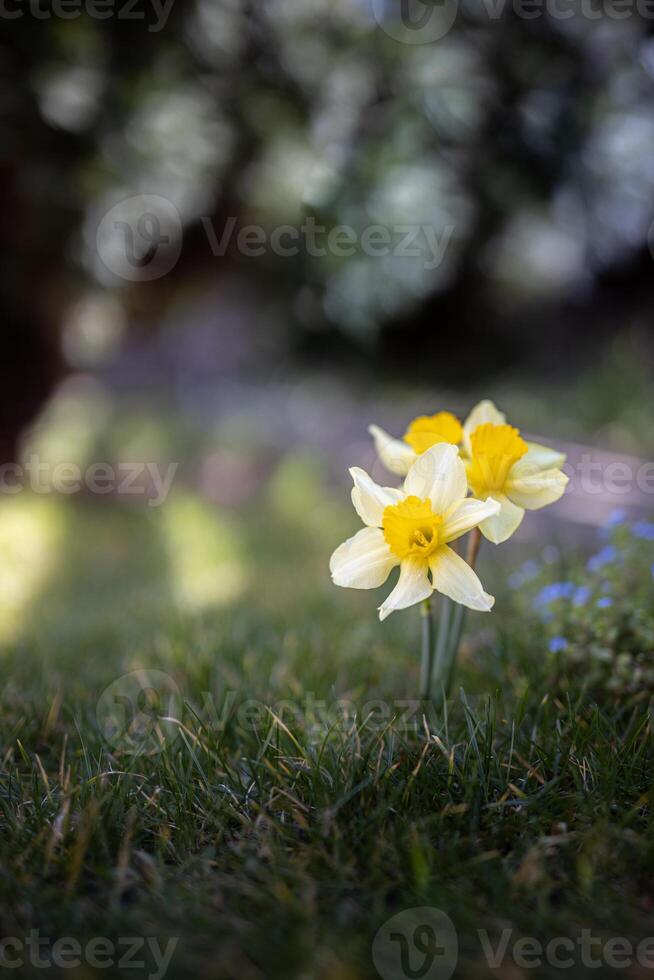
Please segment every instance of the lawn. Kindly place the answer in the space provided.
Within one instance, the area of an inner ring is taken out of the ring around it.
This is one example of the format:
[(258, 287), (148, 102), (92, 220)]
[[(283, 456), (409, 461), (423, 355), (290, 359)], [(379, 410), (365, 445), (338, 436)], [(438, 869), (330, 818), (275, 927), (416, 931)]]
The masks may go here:
[[(419, 669), (419, 621), (414, 609), (377, 622), (379, 595), (335, 589), (325, 569), (329, 553), (357, 524), (342, 492), (326, 492), (320, 468), (290, 456), (245, 507), (218, 510), (190, 491), (177, 490), (162, 509), (24, 496), (3, 503), (0, 534), (5, 560), (0, 621), (3, 643), (1, 900), (3, 936), (24, 939), (37, 929), (47, 957), (56, 938), (107, 939), (124, 958), (88, 954), (79, 967), (50, 967), (49, 976), (85, 977), (352, 978), (377, 976), (370, 944), (385, 921), (402, 910), (431, 906), (446, 912), (458, 930), (459, 977), (561, 975), (557, 967), (520, 968), (519, 937), (571, 937), (576, 947), (574, 977), (599, 974), (580, 958), (582, 930), (591, 930), (600, 956), (606, 940), (620, 936), (635, 944), (654, 933), (651, 870), (654, 853), (650, 687), (654, 632), (651, 524), (620, 524), (578, 556), (548, 545), (481, 552), (481, 573), (498, 597), (492, 615), (471, 614), (455, 693), (443, 713), (415, 702)], [(494, 949), (508, 936), (502, 967), (492, 973), (481, 937)], [(25, 953), (21, 975), (42, 974)], [(135, 676), (151, 691), (135, 698)]]

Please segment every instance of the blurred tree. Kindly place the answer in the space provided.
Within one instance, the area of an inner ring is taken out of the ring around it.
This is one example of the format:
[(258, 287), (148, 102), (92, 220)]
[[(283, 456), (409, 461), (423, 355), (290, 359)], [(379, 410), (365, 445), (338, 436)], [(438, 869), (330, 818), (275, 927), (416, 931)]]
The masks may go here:
[[(119, 0), (106, 20), (80, 0), (80, 15), (64, 19), (50, 6), (19, 5), (17, 18), (0, 17), (0, 66), (3, 96), (0, 117), (0, 190), (4, 213), (0, 297), (6, 338), (1, 380), (9, 408), (0, 443), (3, 458), (15, 453), (17, 436), (66, 367), (60, 351), (60, 328), (72, 301), (87, 289), (113, 291), (127, 311), (132, 328), (152, 329), (180, 293), (187, 305), (217, 281), (246, 283), (279, 324), (275, 337), (280, 354), (351, 356), (356, 352), (429, 377), (457, 369), (463, 380), (527, 359), (548, 368), (580, 342), (582, 350), (631, 318), (650, 325), (651, 269), (648, 235), (654, 215), (654, 174), (650, 153), (654, 131), (654, 46), (651, 23), (635, 5), (624, 17), (624, 2), (572, 8), (572, 18), (547, 3), (530, 18), (516, 4), (424, 6), (423, 31), (453, 12), (450, 29), (429, 42), (397, 18), (399, 7), (370, 0), (176, 0), (171, 7), (144, 0), (133, 6)], [(174, 270), (159, 280), (129, 284), (111, 272), (95, 248), (98, 224), (113, 202), (139, 194), (156, 195), (172, 203), (180, 215), (184, 245)], [(236, 234), (244, 224), (300, 227), (308, 218), (327, 230), (346, 224), (360, 241), (372, 224), (387, 229), (395, 253), (379, 257), (357, 245), (353, 254), (305, 249), (292, 258), (269, 249), (258, 259), (244, 255)], [(237, 228), (221, 256), (212, 254), (207, 229), (219, 241), (232, 220)]]

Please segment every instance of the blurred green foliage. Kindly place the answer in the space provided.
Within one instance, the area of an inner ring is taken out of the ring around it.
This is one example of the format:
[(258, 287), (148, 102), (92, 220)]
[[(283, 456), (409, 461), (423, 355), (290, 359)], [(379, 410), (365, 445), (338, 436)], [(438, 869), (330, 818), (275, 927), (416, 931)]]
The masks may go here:
[[(547, 362), (574, 333), (587, 333), (589, 341), (614, 330), (617, 309), (622, 321), (650, 323), (648, 230), (654, 215), (648, 150), (654, 128), (651, 22), (635, 8), (625, 17), (608, 1), (592, 17), (582, 10), (561, 18), (545, 6), (537, 17), (521, 17), (517, 6), (460, 5), (449, 31), (430, 43), (417, 43), (392, 5), (354, 0), (265, 0), (176, 0), (160, 19), (148, 3), (137, 5), (133, 17), (38, 19), (25, 11), (20, 19), (0, 21), (0, 51), (7, 85), (0, 129), (4, 192), (15, 215), (2, 288), (14, 307), (41, 265), (36, 290), (46, 294), (62, 269), (85, 271), (89, 282), (108, 288), (122, 287), (96, 254), (96, 225), (111, 203), (134, 194), (160, 194), (180, 210), (186, 243), (176, 281), (239, 275), (265, 298), (270, 317), (281, 319), (281, 335), (318, 344), (341, 331), (370, 348), (382, 327), (406, 325), (420, 334), (430, 349), (454, 359), (461, 328), (487, 356), (489, 367), (534, 353)], [(418, 235), (409, 257), (328, 254), (248, 258), (231, 247), (223, 258), (212, 257), (200, 218), (210, 221), (219, 237), (230, 217), (266, 230), (311, 218), (328, 229), (348, 224), (360, 235), (371, 225), (452, 229), (443, 261), (430, 268), (428, 242)], [(131, 312), (159, 311), (170, 293), (166, 287), (141, 293)]]

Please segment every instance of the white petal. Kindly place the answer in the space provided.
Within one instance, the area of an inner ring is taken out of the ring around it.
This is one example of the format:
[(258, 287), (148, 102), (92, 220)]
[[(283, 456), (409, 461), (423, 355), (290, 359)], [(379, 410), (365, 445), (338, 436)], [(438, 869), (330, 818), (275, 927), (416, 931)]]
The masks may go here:
[(463, 448), (466, 455), (471, 456), (470, 437), (477, 427), (481, 425), (489, 422), (495, 425), (502, 425), (506, 424), (506, 418), (505, 414), (499, 411), (491, 400), (486, 399), (479, 402), (472, 410), (464, 424), (464, 431)]
[(403, 609), (415, 604), (429, 597), (433, 590), (428, 575), (429, 568), (426, 562), (406, 559), (401, 562), (399, 578), (395, 587), (379, 609), (379, 617), (382, 621), (393, 611)]
[(349, 471), (355, 483), (351, 494), (354, 507), (364, 524), (373, 527), (381, 527), (383, 511), (387, 506), (395, 504), (403, 498), (402, 490), (378, 486), (365, 471), (357, 467), (353, 467)]
[(501, 505), (498, 513), (494, 516), (486, 519), (479, 526), (482, 533), (487, 539), (496, 544), (500, 544), (509, 538), (517, 529), (521, 523), (524, 516), (524, 509), (514, 504), (504, 495), (496, 494), (495, 498)]
[(361, 589), (371, 589), (382, 585), (399, 560), (391, 551), (380, 529), (367, 527), (359, 531), (336, 549), (330, 560), (330, 570), (334, 583), (340, 586)]
[(499, 511), (501, 506), (499, 502), (490, 497), (484, 501), (468, 498), (455, 505), (445, 517), (444, 522), (440, 529), (441, 537), (443, 544), (456, 539), (480, 524), (487, 518), (496, 515)]
[(378, 456), (390, 471), (401, 476), (405, 476), (416, 457), (414, 450), (404, 441), (395, 439), (376, 425), (372, 425), (367, 429), (373, 438)]
[(494, 604), (494, 597), (485, 592), (479, 579), (474, 571), (457, 553), (447, 546), (443, 546), (437, 550), (430, 560), (430, 566), (435, 589), (455, 601), (475, 610), (488, 612)]
[(512, 469), (512, 473), (521, 473), (524, 471), (533, 472), (539, 470), (547, 470), (555, 468), (561, 468), (565, 462), (567, 456), (549, 447), (543, 446), (532, 442), (528, 442), (528, 452), (516, 463)]
[(539, 509), (555, 502), (561, 498), (569, 481), (568, 477), (558, 468), (541, 471), (516, 477), (514, 474), (515, 466), (511, 473), (506, 489), (507, 495), (512, 502), (520, 507), (530, 510)]
[(414, 462), (404, 482), (405, 495), (414, 495), (422, 499), (430, 499), (435, 513), (442, 514), (458, 501), (467, 496), (467, 481), (464, 464), (461, 460), (456, 446), (446, 443), (441, 443), (431, 447)]

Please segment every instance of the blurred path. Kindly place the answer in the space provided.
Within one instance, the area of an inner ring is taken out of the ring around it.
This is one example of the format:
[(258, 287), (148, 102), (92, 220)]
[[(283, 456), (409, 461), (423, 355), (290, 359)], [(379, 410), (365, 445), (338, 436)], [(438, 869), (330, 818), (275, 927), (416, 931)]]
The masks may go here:
[[(348, 482), (347, 468), (356, 465), (366, 468), (377, 482), (387, 484), (393, 480), (378, 461), (366, 428), (374, 421), (392, 434), (400, 434), (406, 420), (423, 413), (426, 406), (446, 405), (462, 415), (476, 398), (467, 394), (464, 404), (452, 391), (388, 388), (381, 377), (376, 384), (335, 373), (291, 373), (284, 358), (274, 358), (275, 332), (261, 334), (260, 313), (246, 310), (241, 292), (231, 297), (222, 293), (197, 312), (197, 323), (183, 323), (183, 344), (177, 319), (157, 334), (129, 347), (102, 378), (110, 390), (120, 397), (154, 389), (170, 393), (172, 411), (191, 421), (193, 426), (212, 433), (205, 460), (195, 460), (191, 481), (199, 471), (203, 492), (217, 503), (229, 499), (234, 473), (222, 457), (229, 454), (232, 463), (253, 487), (267, 480), (271, 463), (289, 452), (303, 451), (321, 458), (330, 481), (344, 487)], [(524, 522), (523, 535), (542, 534), (545, 523), (549, 534), (583, 533), (583, 528), (601, 528), (614, 511), (624, 508), (628, 518), (638, 519), (654, 513), (654, 465), (653, 461), (582, 443), (568, 443), (533, 432), (528, 436), (535, 441), (554, 445), (566, 453), (570, 485), (562, 500)], [(253, 343), (270, 370), (265, 377), (250, 375)], [(244, 445), (261, 448), (261, 456), (256, 465), (234, 440), (233, 433), (243, 433)], [(259, 324), (256, 342), (251, 317)], [(223, 439), (230, 450), (224, 455)]]
[[(366, 428), (373, 420), (392, 433), (400, 433), (403, 420), (419, 413), (425, 404), (450, 404), (451, 400), (429, 394), (407, 404), (389, 414), (388, 403), (382, 404), (378, 397), (355, 399), (332, 385), (315, 380), (294, 384), (273, 384), (250, 386), (230, 382), (213, 400), (212, 412), (225, 419), (235, 416), (248, 428), (252, 427), (259, 438), (275, 451), (303, 450), (322, 456), (331, 479), (344, 485), (348, 482), (347, 468), (356, 464), (368, 470), (377, 482), (388, 483), (393, 480), (377, 458)], [(542, 512), (536, 512), (526, 524), (541, 534), (543, 521), (599, 528), (616, 510), (625, 509), (627, 518), (639, 519), (654, 513), (654, 461), (585, 444), (551, 440), (538, 433), (527, 433), (527, 439), (554, 446), (567, 454), (566, 470), (571, 480), (562, 501)]]

